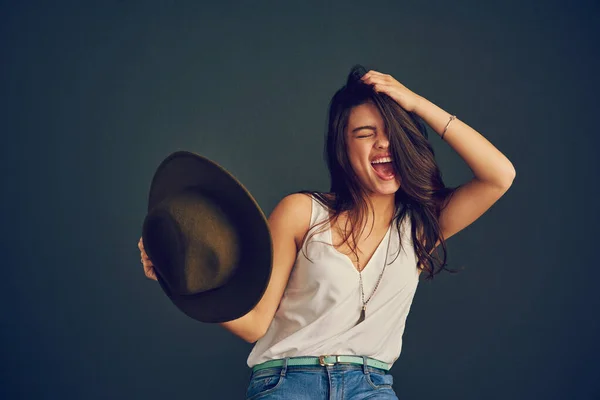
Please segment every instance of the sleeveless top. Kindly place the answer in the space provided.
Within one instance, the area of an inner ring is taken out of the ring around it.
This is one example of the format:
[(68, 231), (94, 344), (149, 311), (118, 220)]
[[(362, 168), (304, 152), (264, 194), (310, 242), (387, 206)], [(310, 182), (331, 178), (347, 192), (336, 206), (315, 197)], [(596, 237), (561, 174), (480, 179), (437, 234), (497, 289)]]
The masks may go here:
[[(359, 283), (359, 273), (350, 258), (333, 247), (330, 223), (314, 228), (320, 221), (329, 218), (329, 211), (312, 196), (312, 207), (309, 234), (325, 229), (303, 243), (295, 262), (279, 306), (267, 331), (255, 344), (247, 360), (247, 365), (251, 367), (266, 361), (288, 357), (330, 355), (354, 355), (371, 357), (387, 363), (390, 368), (400, 355), (405, 324), (419, 280), (417, 265), (418, 260), (413, 247), (410, 232), (410, 219), (407, 215), (400, 227), (402, 235), (397, 231), (395, 219), (366, 266), (362, 271), (364, 297), (366, 301), (372, 293), (382, 269), (389, 239), (388, 263), (377, 289), (366, 305), (366, 319), (356, 326), (362, 307), (362, 298)], [(400, 236), (402, 236), (402, 248), (400, 249)]]

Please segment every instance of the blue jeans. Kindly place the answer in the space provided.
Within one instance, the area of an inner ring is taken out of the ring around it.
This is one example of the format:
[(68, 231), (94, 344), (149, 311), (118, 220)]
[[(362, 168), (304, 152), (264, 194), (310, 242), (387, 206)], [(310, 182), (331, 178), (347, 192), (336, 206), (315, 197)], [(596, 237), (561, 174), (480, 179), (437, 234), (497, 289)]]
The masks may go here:
[(275, 400), (281, 399), (290, 400), (347, 400), (378, 399), (399, 400), (392, 388), (393, 380), (392, 375), (383, 370), (371, 367), (366, 364), (338, 364), (331, 366), (287, 366), (287, 357), (283, 366), (259, 370), (251, 375), (250, 382), (246, 392), (246, 400), (268, 399)]

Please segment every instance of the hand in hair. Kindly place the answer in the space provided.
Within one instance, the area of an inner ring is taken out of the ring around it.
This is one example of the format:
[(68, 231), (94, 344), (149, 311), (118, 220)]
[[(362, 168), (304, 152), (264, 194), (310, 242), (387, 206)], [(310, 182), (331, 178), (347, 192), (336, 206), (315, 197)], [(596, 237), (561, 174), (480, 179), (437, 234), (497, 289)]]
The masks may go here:
[(410, 112), (414, 112), (420, 101), (421, 97), (404, 86), (390, 75), (381, 73), (373, 70), (371, 70), (362, 76), (361, 80), (365, 83), (373, 86), (373, 89), (378, 92), (386, 94), (398, 103), (401, 107)]

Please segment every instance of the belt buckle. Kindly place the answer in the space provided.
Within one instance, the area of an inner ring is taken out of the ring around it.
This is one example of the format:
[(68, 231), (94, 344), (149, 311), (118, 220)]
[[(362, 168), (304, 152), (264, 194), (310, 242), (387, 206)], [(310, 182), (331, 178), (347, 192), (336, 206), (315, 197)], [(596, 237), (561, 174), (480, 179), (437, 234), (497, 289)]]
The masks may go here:
[(318, 357), (319, 359), (319, 364), (322, 366), (333, 366), (337, 363), (339, 363), (339, 356), (336, 355), (336, 361), (333, 363), (326, 363), (325, 360), (326, 357), (330, 357), (334, 355), (322, 355)]

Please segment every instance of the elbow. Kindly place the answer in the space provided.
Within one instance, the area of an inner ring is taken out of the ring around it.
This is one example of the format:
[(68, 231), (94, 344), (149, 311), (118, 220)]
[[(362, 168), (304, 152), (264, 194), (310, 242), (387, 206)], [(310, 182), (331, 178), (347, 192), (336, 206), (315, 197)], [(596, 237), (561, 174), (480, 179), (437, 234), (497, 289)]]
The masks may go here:
[(507, 173), (510, 183), (515, 179), (516, 175), (516, 170), (513, 164), (511, 162), (510, 165), (509, 172)]
[(243, 339), (247, 342), (247, 343), (252, 344), (256, 343), (258, 341), (259, 337), (250, 337), (252, 338), (247, 337)]
[(513, 167), (510, 173), (509, 173), (505, 179), (504, 185), (505, 189), (509, 190), (508, 189), (512, 184), (516, 176), (516, 171)]
[(251, 336), (248, 336), (244, 338), (245, 341), (251, 344), (255, 343), (266, 334), (266, 329), (262, 329), (262, 327), (258, 327), (257, 329), (253, 331)]
[(237, 319), (229, 321), (221, 322), (220, 325), (241, 339), (249, 343), (254, 343), (260, 339), (266, 333), (266, 329), (263, 329), (263, 325), (255, 312), (248, 312), (247, 314)]
[(507, 168), (507, 171), (500, 176), (496, 181), (497, 186), (505, 191), (509, 189), (511, 186), (516, 176), (516, 171), (512, 165), (511, 163), (510, 168)]
[(246, 335), (241, 338), (248, 343), (252, 344), (256, 342), (260, 337), (253, 332), (252, 335)]
[(245, 339), (249, 343), (254, 343), (261, 339), (266, 334), (271, 323), (274, 317), (268, 318), (265, 313), (255, 308), (253, 311), (254, 318), (252, 322), (252, 329), (250, 329), (251, 335)]

